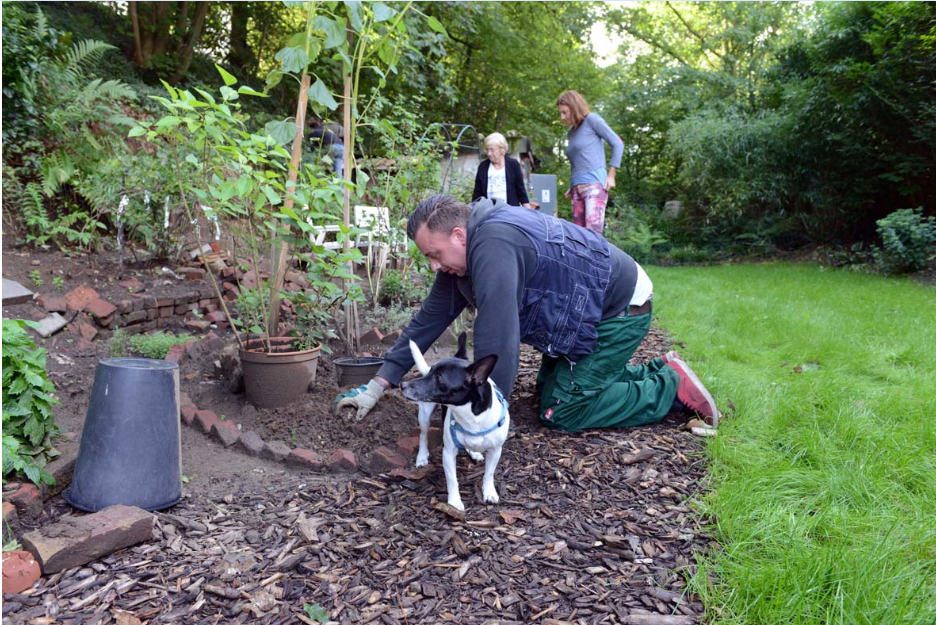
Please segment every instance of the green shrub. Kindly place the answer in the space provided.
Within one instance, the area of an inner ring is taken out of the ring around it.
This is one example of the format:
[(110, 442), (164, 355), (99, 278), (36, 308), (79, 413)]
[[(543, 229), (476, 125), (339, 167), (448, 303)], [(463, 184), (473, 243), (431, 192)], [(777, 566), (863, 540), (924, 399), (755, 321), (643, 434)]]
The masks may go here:
[(54, 398), (55, 387), (46, 377), (46, 349), (37, 347), (24, 329), (27, 324), (33, 327), (39, 325), (29, 321), (4, 319), (2, 323), (2, 452), (3, 478), (13, 472), (20, 472), (37, 485), (41, 483), (54, 484), (54, 479), (43, 467), (55, 454), (52, 450), (52, 440), (59, 433), (54, 418), (52, 407), (60, 402)]
[(164, 359), (172, 347), (179, 344), (183, 344), (193, 340), (194, 336), (187, 334), (177, 336), (162, 332), (158, 332), (150, 335), (145, 334), (137, 335), (130, 338), (129, 343), (132, 350), (146, 358), (157, 359)]
[(877, 221), (877, 231), (882, 240), (883, 248), (875, 250), (875, 259), (882, 268), (889, 273), (910, 272), (925, 268), (928, 262), (933, 256), (936, 243), (936, 217), (923, 217), (922, 208), (915, 209), (900, 209)]
[(386, 272), (381, 283), (381, 298), (390, 302), (399, 302), (407, 299), (406, 291), (403, 281), (401, 272), (395, 269), (391, 269)]
[(129, 349), (129, 335), (121, 328), (116, 328), (113, 333), (108, 343), (108, 356), (112, 358), (125, 357), (127, 356)]

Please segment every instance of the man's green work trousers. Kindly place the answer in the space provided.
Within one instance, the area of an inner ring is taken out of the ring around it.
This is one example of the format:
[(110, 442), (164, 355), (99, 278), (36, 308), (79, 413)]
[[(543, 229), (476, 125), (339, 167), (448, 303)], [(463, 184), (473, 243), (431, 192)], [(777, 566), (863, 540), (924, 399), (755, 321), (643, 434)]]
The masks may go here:
[(639, 426), (658, 422), (668, 413), (676, 397), (679, 377), (675, 370), (665, 364), (661, 358), (655, 358), (647, 365), (631, 366), (627, 364), (648, 332), (653, 311), (641, 315), (616, 317), (604, 320), (597, 325), (598, 336), (596, 350), (573, 365), (566, 359), (543, 356), (536, 387), (541, 400), (541, 420), (547, 427), (568, 431), (596, 428), (625, 427)]

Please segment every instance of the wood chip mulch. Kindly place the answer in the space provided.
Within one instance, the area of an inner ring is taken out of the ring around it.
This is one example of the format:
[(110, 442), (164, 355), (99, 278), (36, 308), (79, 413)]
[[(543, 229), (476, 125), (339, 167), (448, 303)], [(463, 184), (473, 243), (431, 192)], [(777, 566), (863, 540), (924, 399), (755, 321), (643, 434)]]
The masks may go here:
[[(483, 464), (459, 455), (459, 478), (467, 511), (463, 516), (447, 509), (440, 450), (433, 453), (428, 477), (417, 481), (362, 476), (340, 477), (287, 474), (261, 492), (233, 492), (213, 500), (193, 493), (172, 509), (157, 514), (155, 540), (44, 579), (26, 595), (6, 595), (2, 623), (118, 624), (317, 623), (303, 611), (303, 604), (323, 607), (331, 622), (347, 624), (488, 623), (687, 625), (700, 622), (704, 606), (684, 588), (698, 551), (715, 547), (700, 527), (688, 501), (700, 495), (705, 470), (701, 441), (669, 419), (652, 427), (567, 434), (547, 431), (528, 418), (516, 421), (496, 475), (500, 504), (483, 505), (480, 489)], [(535, 360), (525, 351), (520, 388), (510, 410), (528, 413)]]

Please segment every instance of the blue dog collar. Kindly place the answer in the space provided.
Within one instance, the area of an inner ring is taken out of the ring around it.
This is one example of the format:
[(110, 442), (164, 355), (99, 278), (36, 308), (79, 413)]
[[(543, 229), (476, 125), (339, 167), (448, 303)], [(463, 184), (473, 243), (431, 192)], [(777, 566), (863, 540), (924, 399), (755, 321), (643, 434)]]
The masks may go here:
[(505, 422), (508, 411), (509, 404), (498, 387), (494, 385), (495, 394), (502, 406), (502, 411), (499, 420), (497, 424), (487, 429), (480, 432), (470, 432), (466, 430), (453, 418), (450, 423), (450, 435), (458, 451), (466, 451), (466, 447), (460, 441), (458, 437), (459, 433), (469, 436), (483, 436), (500, 428)]

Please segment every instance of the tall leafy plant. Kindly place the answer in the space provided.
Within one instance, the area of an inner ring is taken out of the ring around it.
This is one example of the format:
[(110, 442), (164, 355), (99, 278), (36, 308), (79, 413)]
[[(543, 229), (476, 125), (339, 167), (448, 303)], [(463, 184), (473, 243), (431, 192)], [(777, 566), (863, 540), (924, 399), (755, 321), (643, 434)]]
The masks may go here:
[(36, 346), (25, 330), (26, 325), (36, 327), (34, 322), (4, 319), (2, 323), (2, 431), (3, 473), (4, 481), (10, 473), (22, 473), (35, 484), (54, 484), (54, 478), (43, 468), (54, 455), (52, 441), (58, 432), (52, 408), (60, 402), (54, 397), (55, 387), (46, 376), (46, 350)]

